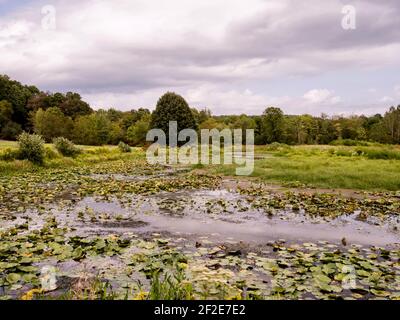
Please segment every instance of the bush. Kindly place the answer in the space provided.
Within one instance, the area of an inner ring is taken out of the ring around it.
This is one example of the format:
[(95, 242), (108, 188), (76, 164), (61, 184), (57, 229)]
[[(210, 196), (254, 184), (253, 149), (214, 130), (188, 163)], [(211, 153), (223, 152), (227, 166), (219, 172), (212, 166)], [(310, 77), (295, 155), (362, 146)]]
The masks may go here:
[(120, 143), (119, 141), (118, 147), (120, 151), (124, 153), (128, 153), (132, 151), (131, 150), (130, 146), (125, 143), (121, 141)]
[(69, 157), (73, 157), (80, 153), (81, 151), (69, 140), (65, 138), (61, 137), (53, 139), (53, 143), (58, 152), (64, 156)]
[(42, 164), (44, 159), (45, 150), (44, 149), (44, 142), (43, 138), (39, 135), (33, 134), (29, 134), (25, 132), (18, 136), (19, 152), (19, 157), (22, 159), (26, 159), (36, 164)]

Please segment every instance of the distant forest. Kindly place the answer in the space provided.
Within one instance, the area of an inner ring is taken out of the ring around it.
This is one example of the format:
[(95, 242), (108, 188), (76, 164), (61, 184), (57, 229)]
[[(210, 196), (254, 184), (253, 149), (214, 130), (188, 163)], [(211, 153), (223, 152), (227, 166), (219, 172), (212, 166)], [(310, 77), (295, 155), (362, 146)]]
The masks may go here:
[[(174, 120), (175, 116), (179, 118), (179, 104), (183, 98), (172, 93), (167, 93), (168, 99), (161, 97), (153, 114), (148, 108), (139, 108), (124, 112), (111, 108), (107, 110), (102, 109), (95, 111), (84, 101), (78, 93), (58, 93), (43, 92), (35, 86), (24, 85), (4, 75), (0, 75), (0, 139), (15, 140), (23, 131), (41, 134), (45, 140), (50, 142), (54, 138), (63, 136), (78, 144), (91, 145), (117, 144), (121, 141), (134, 145), (140, 145), (145, 143), (146, 132), (153, 127), (157, 127), (156, 117), (165, 120)], [(241, 115), (213, 116), (208, 109), (198, 110), (192, 107), (186, 116), (194, 129), (211, 129), (238, 128), (255, 130), (255, 143), (259, 145), (276, 142), (293, 145), (298, 144), (321, 144), (340, 143), (344, 141), (350, 143), (374, 142), (392, 144), (400, 144), (400, 106), (391, 106), (385, 114), (377, 114), (372, 116), (356, 115), (347, 117), (322, 115), (317, 117), (309, 115), (285, 115), (280, 108), (272, 107), (266, 108), (262, 115), (255, 116)], [(175, 113), (168, 112), (170, 119), (163, 117), (162, 104), (177, 103), (174, 107)]]

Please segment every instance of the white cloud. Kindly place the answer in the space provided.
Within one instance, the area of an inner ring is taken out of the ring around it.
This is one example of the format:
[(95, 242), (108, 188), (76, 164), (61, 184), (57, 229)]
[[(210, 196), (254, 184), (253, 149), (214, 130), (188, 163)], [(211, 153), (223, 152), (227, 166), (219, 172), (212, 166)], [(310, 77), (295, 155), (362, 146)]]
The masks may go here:
[[(305, 96), (312, 96), (313, 102), (303, 96), (277, 96), (255, 93), (247, 88), (245, 89), (228, 89), (221, 85), (214, 85), (204, 84), (194, 88), (188, 87), (171, 87), (168, 89), (182, 95), (187, 101), (191, 107), (195, 107), (199, 109), (208, 108), (216, 115), (237, 114), (245, 113), (251, 115), (261, 114), (267, 107), (272, 106), (279, 107), (287, 114), (306, 114), (319, 115), (322, 113), (332, 113), (332, 105), (339, 109), (340, 113), (351, 114), (352, 110), (347, 107), (339, 104), (339, 98), (330, 91), (328, 95), (324, 90), (312, 90), (306, 93)], [(159, 97), (165, 92), (163, 88), (155, 88), (128, 94), (124, 93), (111, 93), (113, 92), (84, 94), (83, 98), (90, 102), (95, 108), (114, 107), (118, 106), (123, 110), (128, 110), (139, 107), (146, 107), (152, 110), (156, 104)]]
[[(286, 96), (282, 97), (267, 97), (263, 95), (257, 94), (248, 89), (240, 90), (232, 89), (228, 90), (222, 86), (206, 85), (201, 85), (194, 89), (189, 87), (183, 88), (170, 88), (170, 90), (182, 95), (188, 102), (191, 107), (201, 108), (210, 108), (214, 115), (231, 114), (239, 114), (243, 113), (250, 114), (260, 114), (268, 106), (282, 106), (292, 99)], [(99, 94), (97, 93), (83, 94), (84, 98), (97, 108), (106, 107), (118, 106), (122, 109), (127, 110), (139, 107), (146, 107), (152, 109), (156, 104), (159, 97), (164, 93), (164, 89), (160, 88), (156, 89), (151, 89), (129, 94), (108, 92)], [(130, 104), (125, 102), (130, 100)]]
[(392, 102), (395, 100), (391, 97), (389, 96), (385, 96), (381, 98), (380, 101), (381, 102), (385, 103), (388, 102)]
[(24, 36), (28, 34), (32, 25), (30, 22), (22, 20), (19, 20), (15, 21), (10, 21), (6, 23), (2, 24), (0, 24), (0, 41), (12, 38)]
[(303, 94), (303, 98), (307, 101), (314, 104), (331, 104), (333, 105), (338, 103), (342, 100), (341, 99), (340, 97), (335, 95), (334, 92), (327, 89), (313, 89)]
[(196, 88), (187, 90), (185, 96), (191, 105), (201, 108), (208, 107), (216, 114), (258, 114), (262, 113), (265, 108), (272, 105), (277, 106), (282, 106), (291, 99), (287, 96), (279, 97), (273, 97), (254, 93), (248, 89), (241, 90), (233, 89), (228, 90), (220, 86), (203, 85)]

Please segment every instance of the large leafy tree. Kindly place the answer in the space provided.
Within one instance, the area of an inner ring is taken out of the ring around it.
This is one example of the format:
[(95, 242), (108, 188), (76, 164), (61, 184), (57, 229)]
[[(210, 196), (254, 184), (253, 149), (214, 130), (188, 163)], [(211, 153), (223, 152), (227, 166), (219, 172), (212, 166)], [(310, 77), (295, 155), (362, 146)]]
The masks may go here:
[(92, 113), (94, 111), (90, 108), (89, 104), (82, 100), (80, 95), (78, 93), (68, 92), (65, 97), (65, 100), (58, 106), (61, 110), (66, 116), (70, 116), (71, 118), (75, 118), (78, 116), (87, 115)]
[(390, 134), (391, 140), (390, 142), (396, 144), (400, 143), (400, 105), (396, 108), (392, 106), (389, 110), (389, 111), (385, 113), (383, 120), (384, 124), (387, 129), (388, 133)]
[(268, 107), (264, 112), (262, 116), (262, 133), (265, 139), (265, 142), (269, 143), (276, 142), (282, 142), (284, 138), (284, 116), (283, 112), (280, 108), (272, 107)]
[(126, 130), (131, 126), (143, 119), (145, 119), (149, 120), (151, 113), (149, 109), (145, 108), (140, 108), (137, 110), (132, 110), (123, 114), (122, 121), (122, 125), (125, 130)]
[(71, 119), (63, 114), (59, 108), (55, 107), (51, 107), (46, 110), (39, 109), (36, 113), (34, 117), (34, 128), (35, 132), (39, 134), (48, 142), (57, 137), (62, 137), (69, 138), (73, 127), (73, 123)]
[[(151, 128), (156, 128), (161, 129), (165, 132), (168, 137), (169, 123), (169, 121), (177, 121), (178, 128), (178, 132), (184, 129), (197, 129), (197, 125), (191, 110), (183, 97), (179, 95), (172, 92), (168, 92), (159, 99), (155, 110), (152, 115), (150, 124)], [(168, 144), (168, 138), (167, 139)]]
[(241, 129), (242, 131), (242, 143), (245, 144), (247, 139), (246, 130), (251, 129), (255, 130), (256, 128), (256, 124), (255, 120), (251, 117), (244, 114), (243, 114), (236, 118), (237, 119), (233, 122), (232, 129)]
[(28, 100), (33, 96), (41, 92), (34, 86), (25, 86), (17, 81), (11, 80), (8, 76), (4, 75), (0, 75), (0, 101), (5, 100), (11, 103), (13, 111), (12, 118), (13, 121), (20, 124), (24, 129), (28, 122), (28, 111), (26, 107)]
[(195, 108), (191, 108), (192, 113), (195, 119), (197, 126), (199, 126), (204, 122), (211, 118), (211, 112), (209, 109), (205, 108), (199, 111), (199, 110)]
[(0, 138), (3, 139), (16, 139), (16, 137), (20, 134), (22, 130), (21, 126), (13, 121), (12, 120), (13, 113), (14, 111), (11, 103), (5, 100), (1, 100), (3, 101), (0, 101)]
[(5, 100), (1, 100), (3, 101), (0, 101), (0, 128), (4, 127), (8, 122), (12, 120), (13, 109), (11, 103)]
[(108, 118), (106, 112), (102, 111), (99, 111), (92, 114), (78, 117), (75, 121), (74, 126), (73, 138), (74, 142), (79, 144), (92, 145), (103, 145), (109, 143), (111, 137), (112, 125), (111, 121)]
[(127, 139), (131, 144), (135, 145), (143, 143), (145, 144), (147, 131), (149, 130), (150, 116), (149, 115), (142, 117), (142, 119), (138, 121), (127, 129)]

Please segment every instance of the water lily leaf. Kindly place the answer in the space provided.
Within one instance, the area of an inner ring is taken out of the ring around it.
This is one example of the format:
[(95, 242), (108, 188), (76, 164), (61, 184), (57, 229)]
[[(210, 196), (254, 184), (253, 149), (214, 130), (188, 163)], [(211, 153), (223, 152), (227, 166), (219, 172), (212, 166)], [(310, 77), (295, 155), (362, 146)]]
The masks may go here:
[(362, 277), (369, 277), (370, 275), (370, 273), (364, 270), (356, 270), (356, 274)]
[(383, 290), (371, 289), (370, 292), (375, 295), (381, 297), (387, 297), (391, 295), (391, 293)]
[(0, 262), (0, 270), (4, 270), (13, 268), (19, 265), (18, 263), (12, 263), (4, 262)]
[(6, 281), (10, 284), (14, 284), (21, 280), (21, 275), (16, 273), (11, 273), (6, 276)]
[(85, 256), (85, 254), (82, 248), (83, 247), (78, 247), (74, 250), (73, 255), (73, 260), (79, 261), (80, 260), (84, 258)]
[(318, 282), (326, 284), (331, 282), (331, 279), (325, 275), (323, 274), (316, 274), (315, 276), (314, 274), (314, 279)]
[(338, 293), (342, 291), (343, 289), (341, 287), (333, 285), (331, 285), (324, 283), (318, 283), (317, 285), (320, 289), (321, 291), (326, 292), (333, 292)]
[(359, 264), (363, 269), (368, 270), (372, 270), (374, 269), (372, 265), (368, 262), (364, 261), (360, 261)]
[(336, 265), (333, 263), (328, 263), (330, 264), (325, 264), (322, 268), (322, 272), (328, 275), (331, 274), (335, 273), (336, 271)]
[(19, 265), (18, 270), (28, 273), (32, 273), (37, 271), (38, 269), (37, 267), (31, 266), (20, 266)]
[(30, 264), (34, 262), (35, 260), (35, 258), (31, 257), (23, 257), (19, 260), (20, 264)]
[(266, 270), (271, 272), (274, 273), (278, 272), (279, 268), (279, 267), (276, 263), (272, 262), (266, 262), (262, 264), (262, 267)]
[(32, 281), (37, 279), (37, 276), (35, 274), (29, 273), (28, 274), (24, 274), (22, 277), (22, 280), (26, 283), (31, 283)]
[(98, 239), (96, 242), (95, 247), (97, 250), (101, 250), (105, 248), (106, 246), (106, 244), (104, 240), (102, 239)]

